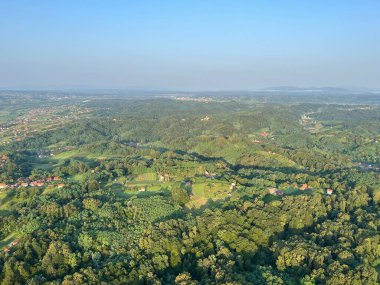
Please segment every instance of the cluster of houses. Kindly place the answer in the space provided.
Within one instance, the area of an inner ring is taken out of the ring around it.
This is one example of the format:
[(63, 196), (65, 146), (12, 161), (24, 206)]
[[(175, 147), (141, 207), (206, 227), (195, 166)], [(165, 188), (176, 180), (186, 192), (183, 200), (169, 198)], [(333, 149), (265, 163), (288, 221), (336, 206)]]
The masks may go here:
[(210, 118), (207, 114), (205, 117), (201, 118), (201, 121), (209, 121), (210, 119)]
[[(20, 177), (15, 184), (9, 185), (8, 185), (4, 183), (0, 183), (0, 189), (10, 188), (31, 187), (43, 187), (47, 183), (53, 182), (57, 182), (61, 180), (58, 176), (53, 176), (55, 177), (50, 177), (44, 178), (37, 180), (31, 181), (30, 178), (24, 178)], [(56, 187), (61, 188), (65, 186), (66, 185), (62, 183), (58, 183)]]
[[(21, 116), (19, 116), (15, 119), (0, 125), (0, 134), (4, 137), (9, 137), (9, 140), (1, 142), (0, 143), (4, 144), (8, 144), (13, 141), (20, 141), (31, 135), (40, 131), (40, 129), (32, 126), (34, 123), (41, 122), (41, 117), (44, 122), (48, 121), (50, 125), (44, 125), (50, 128), (56, 124), (61, 124), (68, 121), (79, 120), (82, 114), (86, 114), (92, 111), (89, 109), (84, 109), (78, 106), (49, 106), (51, 107), (37, 108), (33, 109)], [(64, 111), (67, 114), (63, 114)]]
[(8, 244), (8, 246), (3, 249), (4, 254), (5, 253), (9, 253), (11, 251), (12, 247), (16, 246), (19, 242), (19, 240), (15, 239), (17, 240), (15, 240)]
[[(174, 97), (175, 100), (182, 101), (189, 101), (200, 102), (207, 103), (216, 101), (217, 102), (215, 99), (208, 97)], [(220, 101), (218, 102), (222, 102), (224, 101)]]
[[(280, 196), (284, 195), (284, 191), (276, 188), (275, 187), (272, 187), (268, 188), (268, 193), (272, 195), (279, 196)], [(299, 184), (294, 185), (294, 188), (296, 188), (301, 191), (309, 190), (313, 189), (307, 184), (305, 183), (300, 186), (297, 185)], [(330, 188), (329, 187), (326, 191), (327, 196), (328, 195), (332, 195), (334, 191)]]

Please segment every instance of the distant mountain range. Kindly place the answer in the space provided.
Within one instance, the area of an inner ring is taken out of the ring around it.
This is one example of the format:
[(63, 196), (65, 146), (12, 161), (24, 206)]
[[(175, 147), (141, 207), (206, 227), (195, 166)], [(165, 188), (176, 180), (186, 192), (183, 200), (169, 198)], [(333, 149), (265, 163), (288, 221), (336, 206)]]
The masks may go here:
[(380, 90), (370, 88), (360, 87), (349, 87), (345, 88), (341, 87), (308, 87), (286, 86), (277, 86), (275, 87), (271, 87), (260, 89), (254, 91), (274, 92), (295, 93), (304, 93), (308, 92), (315, 93), (376, 93), (380, 91)]

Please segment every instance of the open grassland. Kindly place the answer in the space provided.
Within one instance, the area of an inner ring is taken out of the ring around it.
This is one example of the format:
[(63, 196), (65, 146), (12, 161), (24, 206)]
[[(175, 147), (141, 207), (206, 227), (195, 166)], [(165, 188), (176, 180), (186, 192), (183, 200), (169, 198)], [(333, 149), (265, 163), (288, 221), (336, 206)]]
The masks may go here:
[[(9, 204), (10, 202), (14, 203), (21, 202), (19, 199), (15, 199), (12, 195), (8, 195), (8, 193), (1, 191), (0, 194), (0, 217), (8, 216), (10, 213)], [(2, 249), (16, 238), (16, 232), (12, 231), (10, 234), (1, 240), (0, 241), (0, 249)]]
[(192, 193), (193, 195), (190, 200), (186, 205), (187, 208), (198, 208), (206, 204), (210, 200), (214, 201), (226, 198), (231, 191), (229, 184), (221, 182), (206, 182), (202, 183), (194, 183), (192, 187)]
[[(172, 187), (172, 183), (163, 183), (155, 182), (157, 183), (146, 181), (142, 181), (140, 182), (128, 182), (125, 186), (118, 183), (106, 184), (106, 187), (112, 190), (116, 195), (120, 197), (127, 198), (134, 196), (135, 197), (147, 197), (159, 194), (169, 194), (170, 190), (168, 190)], [(145, 191), (141, 191), (142, 188)]]
[(150, 173), (145, 173), (141, 174), (136, 177), (136, 181), (156, 181), (157, 179), (157, 174), (153, 172), (148, 172)]

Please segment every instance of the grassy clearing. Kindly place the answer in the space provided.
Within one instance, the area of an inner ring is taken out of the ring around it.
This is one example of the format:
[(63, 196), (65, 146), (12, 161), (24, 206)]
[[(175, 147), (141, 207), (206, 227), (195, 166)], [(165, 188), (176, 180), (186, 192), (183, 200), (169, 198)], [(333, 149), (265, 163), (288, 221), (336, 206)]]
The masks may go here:
[(63, 160), (75, 157), (89, 157), (90, 155), (90, 153), (83, 151), (81, 151), (76, 149), (74, 150), (66, 151), (58, 154), (54, 156), (54, 159), (59, 160)]
[(15, 192), (13, 191), (11, 192), (2, 192), (0, 203), (0, 210), (5, 211), (9, 210), (8, 209), (8, 206), (10, 201), (15, 202), (19, 202), (20, 200), (21, 199), (17, 199), (13, 196), (15, 196)]
[(34, 168), (38, 168), (50, 171), (52, 169), (58, 165), (60, 164), (56, 161), (52, 159), (48, 158), (43, 158), (41, 159), (37, 159), (33, 164), (32, 162), (32, 167)]
[(198, 197), (194, 196), (186, 205), (187, 208), (192, 209), (196, 209), (201, 207), (207, 204), (208, 201), (209, 200), (203, 197)]
[(16, 239), (16, 234), (17, 233), (13, 232), (2, 240), (0, 242), (0, 248), (2, 249), (6, 246), (11, 242)]
[(0, 201), (6, 197), (7, 193), (3, 191), (0, 191)]
[(44, 190), (42, 194), (45, 195), (49, 194), (53, 192), (58, 188), (52, 185), (48, 185), (50, 186), (47, 186)]
[(57, 154), (53, 156), (53, 158), (60, 161), (64, 161), (65, 159), (78, 158), (89, 160), (104, 160), (112, 158), (122, 158), (118, 155), (112, 155), (102, 154), (99, 152), (94, 152), (94, 153), (82, 148), (78, 148), (80, 149), (76, 149), (62, 152)]
[(186, 205), (186, 207), (191, 208), (198, 208), (206, 204), (209, 199), (214, 201), (226, 198), (231, 191), (228, 183), (218, 182), (205, 182), (203, 183), (194, 183), (192, 187), (192, 191), (193, 195), (190, 201)]
[(76, 174), (78, 175), (71, 176), (67, 179), (74, 182), (82, 182), (84, 180), (84, 176), (86, 175), (83, 174)]
[(148, 181), (141, 181), (137, 182), (128, 182), (126, 188), (129, 191), (136, 191), (144, 187), (146, 191), (158, 191), (162, 188), (169, 188), (171, 187), (171, 183), (164, 183)]
[[(109, 188), (113, 191), (120, 197), (128, 198), (132, 196), (143, 197), (154, 195), (159, 193), (168, 192), (171, 187), (172, 183), (164, 183), (148, 181), (134, 181), (130, 182), (127, 182), (126, 185), (117, 182), (111, 183), (104, 185)], [(145, 189), (145, 191), (138, 191), (142, 189)]]
[[(6, 195), (8, 194), (4, 192), (0, 192), (0, 216), (7, 216), (9, 213), (10, 212), (9, 207), (9, 203), (12, 199), (12, 202), (21, 202), (17, 199), (14, 199), (13, 195)], [(17, 233), (13, 232), (12, 233), (0, 241), (0, 249), (1, 249), (11, 242), (16, 238), (16, 234)]]
[(138, 175), (135, 180), (138, 181), (156, 181), (157, 179), (157, 175), (156, 173), (150, 172), (151, 173), (146, 173)]
[[(97, 154), (91, 153), (81, 150), (75, 149), (77, 150), (72, 150), (63, 152), (58, 154), (51, 157), (42, 158), (36, 159), (36, 161), (31, 165), (35, 168), (39, 168), (47, 170), (50, 170), (54, 168), (63, 164), (66, 159), (70, 159), (73, 158), (86, 160), (97, 159), (101, 159), (100, 154)], [(103, 157), (104, 160), (107, 157)]]
[[(113, 184), (110, 188), (116, 195), (123, 198), (138, 197), (147, 197), (169, 192), (169, 188), (168, 186), (160, 185), (153, 185), (141, 184), (140, 188), (139, 188), (124, 187), (123, 185), (117, 184)], [(138, 189), (142, 189), (141, 188), (144, 187), (145, 191), (138, 191)]]
[(269, 162), (270, 164), (270, 160), (273, 160), (274, 162), (273, 164), (284, 167), (296, 167), (298, 166), (295, 162), (280, 154), (274, 153), (275, 152), (261, 151), (257, 151), (257, 154), (261, 156), (265, 159), (265, 162)]
[(0, 123), (4, 123), (8, 121), (12, 120), (17, 117), (17, 115), (8, 110), (0, 110)]

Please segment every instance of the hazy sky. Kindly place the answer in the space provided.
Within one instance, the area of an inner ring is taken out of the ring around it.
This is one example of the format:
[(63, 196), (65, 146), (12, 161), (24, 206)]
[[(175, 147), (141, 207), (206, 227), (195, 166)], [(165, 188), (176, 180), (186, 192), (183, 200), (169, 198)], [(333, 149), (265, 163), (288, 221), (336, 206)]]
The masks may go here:
[(63, 0), (35, 1), (0, 0), (0, 88), (151, 88), (193, 90), (198, 89), (253, 89), (262, 87), (283, 85), (320, 86), (360, 86), (380, 88), (380, 0), (313, 0), (211, 1), (181, 0), (127, 1)]

